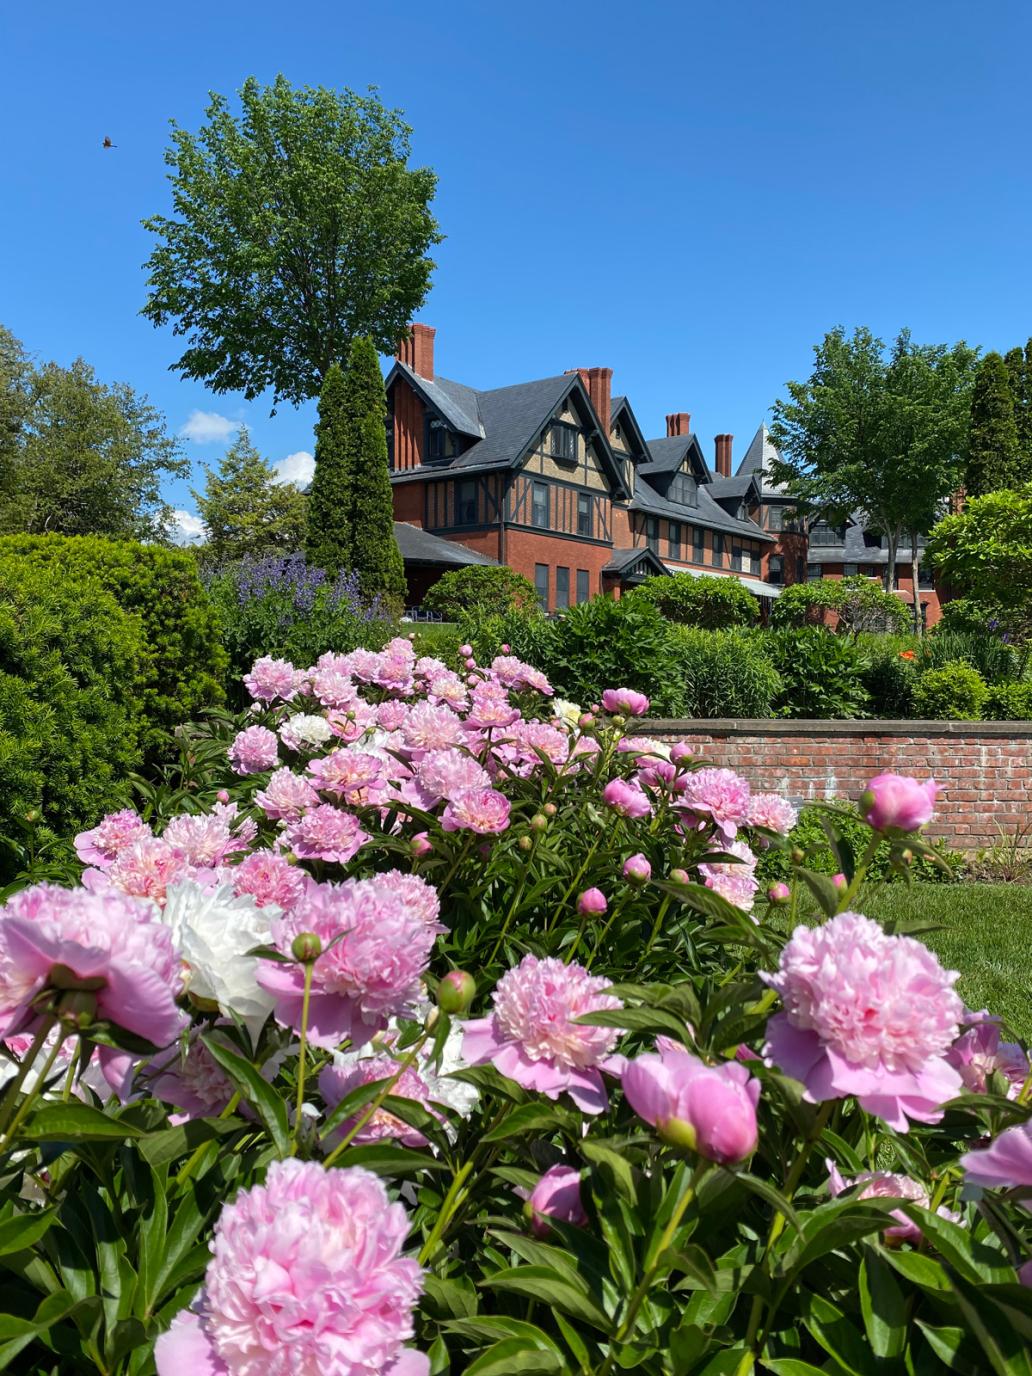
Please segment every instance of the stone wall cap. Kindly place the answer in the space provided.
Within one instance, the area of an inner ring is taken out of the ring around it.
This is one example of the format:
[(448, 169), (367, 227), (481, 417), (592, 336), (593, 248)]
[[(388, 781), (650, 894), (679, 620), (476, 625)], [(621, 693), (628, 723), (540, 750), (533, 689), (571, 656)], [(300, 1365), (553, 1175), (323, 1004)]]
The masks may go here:
[(867, 737), (891, 736), (922, 737), (957, 737), (1032, 741), (1032, 721), (945, 721), (868, 719), (822, 720), (775, 718), (747, 719), (660, 719), (640, 718), (629, 723), (628, 730), (649, 736), (738, 735), (742, 736)]

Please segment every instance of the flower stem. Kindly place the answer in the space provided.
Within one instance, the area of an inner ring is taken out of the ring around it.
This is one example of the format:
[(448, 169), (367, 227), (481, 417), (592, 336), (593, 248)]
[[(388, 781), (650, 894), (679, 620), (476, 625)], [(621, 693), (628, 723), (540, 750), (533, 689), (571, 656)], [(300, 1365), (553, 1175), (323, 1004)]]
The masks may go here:
[(874, 832), (855, 871), (851, 881), (840, 899), (837, 911), (841, 912), (849, 910), (850, 905), (859, 891), (865, 877), (868, 868), (874, 857), (883, 838), (880, 833)]
[(643, 954), (643, 958), (648, 955), (662, 926), (666, 913), (670, 906), (672, 900), (670, 894), (665, 894), (651, 932)]
[(350, 1144), (361, 1130), (381, 1107), (406, 1070), (414, 1065), (417, 1054), (430, 1035), (429, 1029), (425, 1029), (418, 1039), (400, 1058), (397, 1071), (383, 1084), (376, 1096), (366, 1107), (342, 1139), (324, 1159), (324, 1166), (329, 1167)]
[[(38, 1076), (32, 1091), (27, 1094), (0, 1140), (0, 1146), (7, 1147), (41, 1094), (67, 1033), (62, 1029), (59, 1033)], [(39, 1033), (33, 1044), (33, 1048), (37, 1048), (37, 1042), (41, 1045)], [(30, 1047), (30, 1062), (34, 1057)]]
[(300, 1035), (300, 1046), (297, 1079), (297, 1091), (292, 1145), (294, 1153), (297, 1152), (301, 1129), (306, 1073), (308, 1020), (309, 1016), (311, 989), (315, 962), (310, 960), (304, 963), (304, 983)]
[(0, 1107), (0, 1132), (4, 1132), (11, 1117), (22, 1085), (37, 1055), (56, 1023), (56, 1019), (51, 1015), (44, 1018), (34, 1039), (20, 1064), (15, 1077), (8, 1087)]
[(595, 837), (590, 846), (579, 869), (557, 905), (549, 922), (546, 927), (546, 932), (551, 932), (560, 915), (564, 912), (569, 899), (579, 884), (590, 863), (601, 840), (603, 834), (601, 830)]

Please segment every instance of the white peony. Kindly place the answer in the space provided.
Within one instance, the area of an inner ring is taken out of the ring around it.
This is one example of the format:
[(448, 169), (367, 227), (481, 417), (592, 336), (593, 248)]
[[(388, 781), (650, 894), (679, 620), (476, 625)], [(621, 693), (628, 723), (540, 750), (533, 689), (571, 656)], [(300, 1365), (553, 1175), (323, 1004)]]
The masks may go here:
[(578, 704), (569, 701), (556, 698), (551, 703), (553, 716), (564, 725), (570, 728), (576, 727), (583, 710)]
[(324, 716), (311, 714), (296, 714), (283, 722), (279, 729), (279, 736), (289, 748), (296, 750), (314, 750), (331, 740), (333, 733), (328, 721)]
[(235, 896), (229, 884), (207, 890), (193, 880), (183, 880), (169, 885), (162, 917), (172, 930), (173, 938), (188, 969), (187, 990), (196, 998), (214, 1002), (225, 1017), (238, 1017), (246, 1026), (254, 1042), (273, 1007), (274, 998), (256, 984), (257, 959), (246, 955), (249, 950), (270, 941), (272, 922), (281, 912), (274, 904), (259, 909), (252, 895)]

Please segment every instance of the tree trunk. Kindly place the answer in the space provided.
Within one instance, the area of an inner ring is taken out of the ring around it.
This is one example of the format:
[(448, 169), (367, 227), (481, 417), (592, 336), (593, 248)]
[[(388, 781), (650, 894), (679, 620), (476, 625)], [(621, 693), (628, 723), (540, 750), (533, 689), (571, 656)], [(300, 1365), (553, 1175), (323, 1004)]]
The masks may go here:
[(919, 568), (918, 531), (911, 531), (911, 564), (913, 599), (913, 628), (915, 636), (920, 637), (923, 632), (923, 619), (921, 613), (921, 609), (919, 589)]
[(895, 582), (897, 552), (899, 540), (899, 532), (892, 530), (886, 530), (887, 548), (887, 555), (884, 590), (890, 592), (894, 591)]

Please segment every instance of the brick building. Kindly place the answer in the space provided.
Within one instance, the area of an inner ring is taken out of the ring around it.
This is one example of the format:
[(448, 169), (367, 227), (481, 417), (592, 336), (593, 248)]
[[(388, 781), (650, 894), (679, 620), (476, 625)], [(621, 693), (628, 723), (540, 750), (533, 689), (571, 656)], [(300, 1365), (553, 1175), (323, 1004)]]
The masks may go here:
[[(886, 570), (888, 552), (886, 539), (866, 527), (862, 513), (856, 513), (847, 521), (837, 526), (820, 519), (811, 522), (809, 534), (808, 577), (812, 579), (859, 575), (883, 580)], [(941, 618), (940, 592), (935, 587), (931, 565), (924, 557), (926, 540), (919, 536), (917, 592), (924, 626), (931, 627)], [(894, 590), (899, 598), (912, 608), (914, 599), (913, 563), (908, 541), (897, 551)]]
[(710, 469), (686, 412), (668, 415), (665, 436), (647, 441), (626, 396), (611, 396), (611, 368), (574, 368), (561, 375), (482, 392), (436, 374), (433, 328), (417, 323), (401, 346), (387, 381), (388, 443), (396, 520), (518, 570), (536, 585), (543, 605), (551, 611), (605, 592), (615, 595), (653, 573), (678, 572), (737, 577), (762, 600), (777, 597), (783, 584), (805, 576), (805, 538), (793, 522), (790, 499), (764, 477), (771, 442), (762, 426), (732, 475), (732, 435), (717, 435), (714, 468)]

